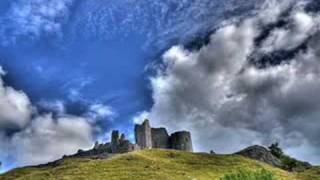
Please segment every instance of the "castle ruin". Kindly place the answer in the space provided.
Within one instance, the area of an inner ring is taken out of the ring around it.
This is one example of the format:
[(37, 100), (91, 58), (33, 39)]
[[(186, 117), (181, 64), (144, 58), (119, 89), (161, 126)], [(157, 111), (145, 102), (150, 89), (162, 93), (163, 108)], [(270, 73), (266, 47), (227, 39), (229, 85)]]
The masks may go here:
[(152, 147), (152, 137), (151, 128), (148, 120), (146, 120), (140, 125), (136, 124), (135, 127), (134, 131), (135, 135), (135, 139), (137, 146), (138, 144), (141, 149), (151, 149)]
[(88, 151), (83, 151), (79, 150), (77, 154), (79, 156), (108, 156), (108, 154), (125, 153), (139, 150), (144, 149), (151, 149), (155, 148), (160, 149), (172, 149), (191, 152), (193, 151), (191, 136), (190, 132), (184, 131), (175, 132), (172, 134), (170, 136), (165, 128), (152, 128), (150, 125), (149, 120), (145, 120), (142, 124), (136, 124), (134, 130), (135, 139), (136, 143), (132, 143), (126, 139), (124, 134), (120, 134), (117, 130), (112, 131), (111, 136), (111, 142), (103, 144), (95, 143), (94, 148)]
[(145, 120), (141, 125), (137, 124), (135, 126), (135, 136), (136, 144), (142, 149), (160, 148), (161, 149), (173, 149), (192, 152), (193, 150), (191, 136), (190, 132), (184, 131), (183, 131), (172, 133), (170, 137), (165, 128), (154, 128), (150, 127), (149, 120)]

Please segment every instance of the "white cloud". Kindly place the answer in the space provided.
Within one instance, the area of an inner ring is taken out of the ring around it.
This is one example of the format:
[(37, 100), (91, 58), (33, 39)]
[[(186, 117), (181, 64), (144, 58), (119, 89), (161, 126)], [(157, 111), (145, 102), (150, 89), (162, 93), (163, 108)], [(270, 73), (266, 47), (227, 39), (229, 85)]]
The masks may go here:
[(16, 163), (20, 166), (27, 165), (31, 165), (49, 162), (60, 158), (64, 155), (69, 155), (75, 153), (79, 149), (86, 149), (91, 148), (93, 139), (92, 135), (93, 129), (87, 121), (87, 119), (79, 117), (68, 116), (55, 119), (49, 114), (45, 115), (39, 116), (32, 121), (31, 125), (22, 131), (16, 134), (11, 138), (10, 143), (13, 152), (11, 152), (17, 162)]
[(4, 76), (6, 73), (2, 67), (0, 65), (0, 76)]
[(39, 102), (39, 106), (40, 106), (45, 109), (47, 110), (51, 110), (49, 111), (54, 112), (58, 114), (65, 114), (65, 105), (63, 101), (61, 100), (56, 100), (54, 101), (41, 101)]
[(133, 122), (136, 124), (142, 124), (144, 120), (149, 119), (149, 113), (146, 111), (144, 111), (139, 113), (133, 118)]
[(111, 39), (115, 38), (119, 39), (133, 34), (139, 34), (147, 38), (146, 47), (156, 47), (160, 49), (167, 47), (173, 41), (188, 41), (198, 35), (214, 29), (212, 25), (222, 21), (227, 17), (231, 17), (235, 14), (246, 15), (253, 11), (255, 7), (259, 7), (265, 0), (235, 0), (221, 1), (205, 0), (197, 1), (183, 0), (179, 1), (175, 0), (156, 1), (152, 0), (137, 1), (127, 0), (112, 1), (104, 0), (86, 0), (78, 6), (78, 11), (75, 13), (77, 17), (81, 17), (72, 22), (74, 36), (81, 36), (87, 38)]
[[(262, 5), (262, 9), (261, 7), (260, 11), (263, 11), (258, 14), (259, 17), (258, 18), (262, 20), (262, 22), (266, 23), (267, 24), (276, 22), (280, 15), (287, 9), (291, 6), (294, 1), (295, 0), (288, 0), (284, 1), (280, 0), (265, 0), (263, 4)], [(267, 17), (269, 18), (264, 18)]]
[[(280, 141), (281, 145), (292, 155), (301, 154), (297, 157), (316, 163), (320, 163), (319, 154), (319, 130), (320, 124), (318, 111), (320, 107), (319, 95), (320, 85), (319, 36), (313, 37), (308, 44), (308, 51), (300, 52), (286, 63), (261, 69), (256, 67), (248, 62), (248, 58), (254, 51), (261, 50), (254, 46), (255, 39), (263, 29), (265, 21), (259, 16), (248, 18), (237, 24), (231, 24), (221, 28), (212, 34), (210, 43), (197, 51), (190, 51), (180, 46), (171, 47), (162, 57), (166, 68), (159, 68), (157, 75), (151, 78), (154, 104), (151, 110), (135, 118), (135, 122), (146, 115), (150, 118), (153, 125), (169, 127), (169, 131), (185, 129), (192, 131), (195, 147), (199, 151), (206, 151), (213, 149), (218, 152), (233, 152), (252, 144), (259, 144), (268, 145), (274, 141)], [(290, 22), (297, 25), (288, 27), (288, 31), (295, 32), (290, 34), (292, 39), (292, 47), (301, 42), (303, 38), (299, 38), (305, 30), (312, 29), (313, 25), (312, 17), (306, 13), (300, 11), (298, 16), (294, 10), (294, 18)], [(273, 36), (271, 33), (267, 39)], [(277, 45), (272, 43), (271, 47)]]
[(113, 108), (109, 106), (107, 106), (99, 103), (97, 104), (92, 104), (89, 108), (88, 116), (92, 118), (93, 119), (99, 119), (109, 117), (110, 120), (112, 120), (115, 115), (116, 117), (116, 112), (114, 112)]
[(29, 99), (26, 94), (21, 91), (18, 91), (9, 86), (5, 86), (1, 76), (4, 75), (4, 72), (0, 66), (0, 131), (9, 129), (12, 130), (23, 128), (30, 120), (31, 115), (33, 110)]
[[(62, 157), (63, 155), (75, 153), (79, 149), (86, 149), (91, 147), (94, 139), (93, 134), (96, 130), (96, 126), (90, 123), (92, 121), (90, 117), (81, 117), (65, 114), (64, 106), (61, 101), (51, 102), (53, 103), (46, 102), (41, 103), (52, 111), (58, 111), (57, 116), (54, 116), (50, 113), (39, 114), (38, 109), (33, 105), (28, 97), (24, 92), (15, 90), (15, 89), (9, 86), (5, 86), (1, 76), (0, 79), (0, 161), (2, 161), (4, 168), (8, 168), (6, 163), (14, 164), (13, 166), (33, 165), (41, 163), (46, 163)], [(108, 113), (102, 106), (99, 110), (98, 106), (94, 110), (103, 115)], [(4, 71), (0, 65), (0, 74), (4, 75)]]
[(309, 14), (300, 9), (296, 10), (294, 10), (291, 14), (290, 18), (292, 22), (288, 27), (281, 28), (274, 30), (267, 40), (264, 42), (263, 46), (264, 46), (263, 50), (267, 52), (270, 52), (276, 50), (290, 50), (295, 48), (305, 41), (311, 35), (318, 31), (319, 21), (319, 16)]

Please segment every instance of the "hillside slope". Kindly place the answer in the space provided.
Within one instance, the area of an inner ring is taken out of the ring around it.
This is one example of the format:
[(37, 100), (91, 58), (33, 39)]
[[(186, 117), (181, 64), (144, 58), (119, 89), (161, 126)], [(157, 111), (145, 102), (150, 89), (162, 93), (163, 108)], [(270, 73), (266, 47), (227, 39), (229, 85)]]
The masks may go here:
[(144, 150), (115, 156), (109, 159), (102, 159), (98, 160), (79, 158), (68, 158), (49, 165), (37, 167), (29, 167), (16, 169), (0, 176), (0, 179), (9, 180), (13, 179), (18, 180), (30, 179), (34, 180), (49, 179), (64, 179), (68, 180), (75, 179), (97, 180), (102, 179), (137, 179), (141, 180), (146, 179), (184, 179), (218, 179), (225, 174), (233, 172), (240, 169), (258, 170), (263, 168), (272, 172), (280, 179), (287, 180), (302, 179), (309, 180), (314, 180), (319, 172), (316, 168), (304, 174), (293, 174), (270, 166), (263, 163), (252, 160), (236, 155), (214, 155), (167, 150)]

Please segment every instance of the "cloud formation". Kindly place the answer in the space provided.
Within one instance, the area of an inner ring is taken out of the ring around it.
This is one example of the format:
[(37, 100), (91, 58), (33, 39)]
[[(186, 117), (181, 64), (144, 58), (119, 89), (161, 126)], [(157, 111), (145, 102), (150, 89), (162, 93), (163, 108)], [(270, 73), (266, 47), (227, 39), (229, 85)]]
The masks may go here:
[(44, 109), (44, 110), (52, 112), (59, 115), (67, 113), (66, 112), (65, 103), (61, 100), (49, 101), (45, 101), (43, 100), (38, 103), (40, 108)]
[[(2, 161), (5, 168), (9, 168), (17, 166), (32, 165), (49, 162), (62, 157), (63, 155), (75, 153), (79, 149), (86, 149), (91, 147), (95, 137), (93, 135), (97, 129), (93, 123), (92, 125), (92, 117), (82, 117), (69, 115), (64, 112), (64, 105), (59, 101), (51, 103), (42, 103), (42, 105), (52, 110), (52, 113), (40, 113), (37, 107), (33, 105), (27, 95), (23, 92), (6, 85), (3, 81), (2, 78), (5, 74), (0, 66), (0, 153), (0, 160)], [(97, 113), (105, 113), (104, 111), (100, 112), (100, 109)]]
[(50, 162), (62, 157), (63, 155), (75, 153), (78, 149), (84, 148), (84, 149), (92, 147), (93, 136), (92, 138), (93, 127), (87, 122), (87, 119), (79, 117), (67, 116), (57, 118), (53, 118), (51, 114), (45, 114), (37, 117), (31, 121), (30, 125), (23, 130), (16, 133), (8, 140), (8, 144), (4, 144), (6, 149), (10, 149), (9, 154), (11, 156), (15, 159), (15, 163), (20, 166), (27, 165), (31, 165)]
[[(49, 38), (53, 37), (60, 40), (65, 35), (69, 36), (65, 40), (71, 40), (80, 38), (89, 39), (112, 40), (121, 38), (125, 38), (132, 34), (141, 36), (147, 39), (145, 43), (146, 48), (153, 47), (161, 49), (165, 48), (174, 41), (182, 42), (186, 42), (198, 35), (210, 31), (215, 28), (212, 25), (234, 15), (247, 15), (260, 5), (263, 0), (229, 0), (224, 2), (208, 0), (197, 1), (189, 0), (180, 1), (172, 0), (165, 0), (160, 2), (156, 2), (151, 0), (138, 1), (126, 0), (111, 1), (105, 0), (87, 0), (83, 1), (69, 0), (19, 0), (10, 3), (10, 7), (0, 20), (1, 25), (0, 29), (1, 45), (11, 45), (17, 43), (22, 43), (26, 40), (38, 40), (42, 37)], [(194, 25), (191, 29), (190, 24)]]
[[(31, 117), (32, 111), (32, 107), (29, 99), (26, 94), (21, 91), (16, 90), (11, 87), (5, 86), (3, 80), (0, 78), (0, 130), (12, 130), (19, 129), (25, 127)], [(2, 76), (6, 74), (5, 73), (0, 67), (0, 77)]]
[[(212, 25), (234, 15), (246, 15), (261, 4), (262, 0), (230, 0), (226, 1), (206, 0), (198, 1), (186, 0), (182, 1), (172, 0), (155, 1), (151, 0), (138, 1), (126, 0), (111, 1), (105, 0), (98, 1), (94, 0), (87, 0), (79, 5), (79, 9), (75, 15), (83, 18), (77, 18), (71, 23), (74, 28), (72, 29), (74, 36), (79, 36), (88, 38), (111, 39), (115, 38), (119, 39), (133, 34), (139, 34), (147, 38), (146, 46), (155, 46), (160, 49), (165, 48), (174, 41), (184, 42), (189, 40), (200, 34), (215, 29)], [(189, 27), (191, 23), (193, 26)]]
[(291, 14), (289, 18), (290, 24), (289, 23), (287, 27), (277, 29), (272, 32), (272, 33), (264, 43), (264, 50), (267, 52), (271, 52), (275, 50), (284, 50), (282, 49), (289, 50), (295, 48), (308, 38), (311, 35), (315, 33), (318, 29), (319, 20), (319, 15), (317, 15), (307, 14), (303, 12), (303, 7), (298, 6)]
[[(279, 141), (286, 151), (299, 158), (320, 164), (320, 151), (319, 130), (320, 126), (319, 115), (320, 103), (319, 99), (320, 81), (319, 43), (320, 39), (318, 25), (318, 15), (304, 11), (302, 3), (298, 2), (290, 7), (286, 24), (284, 28), (274, 26), (267, 33), (263, 30), (280, 20), (282, 13), (290, 6), (280, 3), (270, 3), (255, 16), (241, 20), (236, 23), (228, 23), (211, 35), (209, 44), (196, 51), (191, 51), (181, 46), (175, 46), (169, 49), (162, 57), (164, 66), (158, 67), (156, 76), (150, 78), (152, 87), (154, 104), (149, 112), (143, 112), (140, 116), (150, 118), (153, 125), (170, 127), (170, 131), (185, 129), (191, 130), (197, 151), (206, 151), (213, 149), (218, 152), (234, 152), (248, 145), (257, 144), (268, 145), (275, 141)], [(259, 51), (266, 54), (281, 49), (288, 51), (304, 43), (308, 46), (303, 50), (297, 50), (292, 58), (285, 62), (281, 62), (277, 65), (260, 68), (250, 62), (249, 58), (254, 52)], [(272, 17), (266, 19), (262, 14), (270, 12), (270, 8), (279, 9), (279, 13), (274, 13)], [(256, 40), (262, 41), (261, 46), (256, 46)], [(263, 33), (265, 37), (261, 38)]]
[(116, 114), (112, 107), (103, 104), (97, 103), (96, 104), (92, 104), (89, 108), (89, 111), (87, 115), (93, 119), (99, 119), (109, 117), (110, 121), (111, 120), (116, 116)]
[(43, 36), (53, 35), (62, 37), (62, 27), (68, 19), (69, 15), (69, 8), (73, 5), (74, 0), (30, 0), (26, 1), (22, 0), (17, 1), (12, 3), (6, 15), (1, 19), (1, 23), (0, 32), (3, 40), (2, 43), (5, 44), (15, 43), (18, 39), (37, 39)]

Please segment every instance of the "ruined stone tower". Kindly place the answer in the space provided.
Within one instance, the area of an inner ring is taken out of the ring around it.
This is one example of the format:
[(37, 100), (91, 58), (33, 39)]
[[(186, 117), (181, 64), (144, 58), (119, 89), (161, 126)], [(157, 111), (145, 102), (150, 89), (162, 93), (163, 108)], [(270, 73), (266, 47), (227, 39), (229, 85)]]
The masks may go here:
[(174, 149), (179, 150), (192, 152), (193, 150), (192, 142), (191, 140), (191, 136), (190, 132), (184, 131), (179, 131), (181, 132), (176, 132), (172, 134), (170, 138), (171, 144), (171, 148)]
[(136, 124), (134, 129), (135, 135), (136, 144), (138, 144), (139, 145), (141, 149), (151, 149), (152, 147), (151, 126), (150, 128), (149, 120), (145, 120), (141, 125)]
[(166, 129), (164, 128), (151, 128), (152, 144), (152, 148), (157, 148), (166, 149), (170, 148), (170, 145), (169, 136)]
[[(138, 150), (140, 149), (138, 145), (134, 144), (133, 144), (128, 140), (126, 139), (124, 134), (119, 135), (119, 131), (113, 130), (111, 136), (111, 143), (107, 143), (105, 149), (107, 149), (108, 152), (115, 153), (124, 153), (133, 151)], [(96, 149), (99, 149), (100, 147), (99, 145), (95, 145)]]
[(111, 139), (111, 151), (113, 152), (117, 152), (118, 148), (118, 147), (120, 143), (119, 131), (115, 130), (113, 132), (112, 130)]
[(145, 120), (141, 125), (137, 124), (135, 126), (135, 136), (136, 144), (142, 149), (160, 148), (161, 149), (173, 149), (192, 152), (193, 150), (191, 136), (190, 132), (185, 131), (177, 132), (174, 133), (170, 136), (165, 128), (154, 128), (150, 127), (149, 120)]

